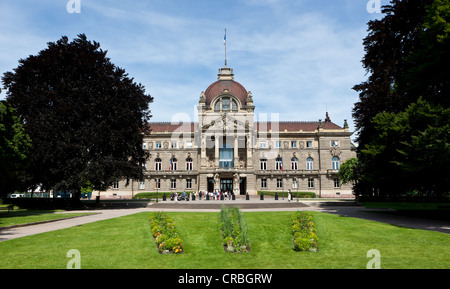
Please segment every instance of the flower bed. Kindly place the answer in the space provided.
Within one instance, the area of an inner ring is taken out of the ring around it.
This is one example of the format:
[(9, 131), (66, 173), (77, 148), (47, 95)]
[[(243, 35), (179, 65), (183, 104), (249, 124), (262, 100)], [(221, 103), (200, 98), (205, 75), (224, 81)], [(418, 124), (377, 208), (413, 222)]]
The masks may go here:
[(318, 239), (314, 220), (312, 216), (305, 212), (300, 212), (298, 211), (292, 215), (292, 226), (291, 226), (293, 238), (293, 251), (305, 251), (318, 252)]
[(170, 217), (165, 214), (161, 212), (157, 212), (149, 216), (151, 231), (157, 245), (158, 250), (160, 254), (179, 254), (184, 252), (183, 247), (183, 242), (178, 233), (176, 229), (173, 221)]
[(221, 228), (223, 235), (223, 239), (224, 251), (234, 253), (249, 252), (250, 249), (247, 231), (247, 224), (240, 210), (236, 207), (232, 207), (228, 208), (222, 207), (220, 214)]

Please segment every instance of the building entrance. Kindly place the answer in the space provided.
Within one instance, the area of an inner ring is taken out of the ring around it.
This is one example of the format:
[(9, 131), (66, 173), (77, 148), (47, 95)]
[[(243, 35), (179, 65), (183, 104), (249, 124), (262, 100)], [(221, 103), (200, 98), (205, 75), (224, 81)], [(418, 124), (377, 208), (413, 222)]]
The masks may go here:
[(220, 188), (221, 192), (233, 192), (233, 179), (221, 179), (220, 182)]

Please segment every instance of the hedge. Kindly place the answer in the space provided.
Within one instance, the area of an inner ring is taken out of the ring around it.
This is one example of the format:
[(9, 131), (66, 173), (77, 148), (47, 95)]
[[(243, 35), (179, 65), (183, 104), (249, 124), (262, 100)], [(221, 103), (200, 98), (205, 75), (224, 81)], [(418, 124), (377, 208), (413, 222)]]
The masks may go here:
[[(257, 191), (257, 195), (261, 195), (262, 192), (264, 196), (275, 196), (276, 192), (277, 193), (279, 197), (283, 197), (283, 192), (285, 197), (288, 197), (288, 191), (281, 192), (279, 191)], [(316, 196), (317, 195), (313, 192), (298, 192), (298, 197), (301, 198), (315, 198)], [(296, 198), (297, 197), (297, 193), (296, 191), (294, 192), (291, 191), (292, 198)]]

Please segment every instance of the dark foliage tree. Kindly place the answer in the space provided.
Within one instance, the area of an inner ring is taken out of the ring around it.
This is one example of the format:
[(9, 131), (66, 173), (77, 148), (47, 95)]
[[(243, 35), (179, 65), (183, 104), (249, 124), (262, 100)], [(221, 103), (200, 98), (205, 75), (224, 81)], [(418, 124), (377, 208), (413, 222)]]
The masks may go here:
[[(405, 164), (401, 165), (407, 151), (410, 159), (415, 158), (413, 150), (402, 150), (403, 144), (412, 141), (414, 136), (426, 133), (427, 129), (441, 123), (442, 119), (425, 118), (419, 123), (408, 119), (409, 124), (416, 125), (408, 130), (398, 128), (398, 120), (405, 117), (415, 117), (414, 113), (405, 113), (409, 107), (416, 104), (413, 108), (431, 105), (431, 111), (440, 112), (449, 106), (449, 74), (450, 64), (449, 59), (450, 9), (449, 0), (392, 0), (390, 5), (384, 7), (383, 11), (386, 15), (383, 19), (369, 22), (369, 34), (364, 41), (366, 53), (362, 63), (370, 75), (367, 81), (355, 86), (355, 90), (360, 92), (360, 100), (355, 105), (353, 112), (358, 132), (358, 157), (362, 175), (359, 185), (363, 193), (376, 191), (382, 195), (403, 193), (410, 190), (430, 191), (430, 187), (426, 188), (425, 182), (429, 182), (423, 174), (415, 180), (414, 185), (410, 186), (413, 175), (411, 170), (406, 169)], [(421, 143), (423, 146), (415, 150), (427, 150), (426, 143)], [(445, 137), (445, 129), (439, 131), (440, 137)], [(441, 172), (440, 176), (445, 172), (438, 169), (433, 172)], [(440, 157), (436, 154), (435, 159)]]
[(142, 165), (147, 156), (142, 147), (143, 135), (148, 129), (148, 121), (151, 116), (148, 108), (153, 98), (146, 94), (143, 86), (134, 82), (123, 69), (117, 67), (106, 57), (107, 51), (102, 50), (99, 43), (88, 41), (83, 33), (71, 42), (65, 36), (56, 42), (49, 42), (47, 47), (38, 54), (19, 61), (19, 66), (12, 72), (5, 73), (2, 80), (7, 93), (7, 99), (17, 111), (26, 131), (31, 137), (33, 144), (29, 160), (29, 168), (27, 172), (33, 185), (41, 184), (43, 189), (52, 189), (56, 191), (71, 191), (75, 198), (79, 197), (80, 190), (88, 181), (96, 190), (105, 190), (116, 180), (124, 178), (129, 179), (141, 179), (143, 174)]
[(8, 193), (12, 193), (16, 190), (22, 190), (24, 185), (23, 172), (27, 163), (27, 159), (31, 145), (30, 137), (25, 133), (24, 129), (16, 115), (16, 111), (5, 101), (1, 101), (0, 104), (0, 197), (6, 197)]

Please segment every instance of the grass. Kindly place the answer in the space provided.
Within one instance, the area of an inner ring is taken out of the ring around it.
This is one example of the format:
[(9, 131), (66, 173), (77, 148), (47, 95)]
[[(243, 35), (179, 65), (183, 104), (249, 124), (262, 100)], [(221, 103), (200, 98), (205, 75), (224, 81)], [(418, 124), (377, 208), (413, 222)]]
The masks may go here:
[(269, 268), (273, 269), (294, 268), (353, 268), (364, 269), (370, 259), (366, 257), (367, 251), (374, 249), (379, 250), (381, 255), (381, 268), (418, 268), (422, 269), (435, 268), (450, 268), (450, 235), (442, 233), (406, 228), (359, 219), (317, 212), (311, 212), (315, 219), (319, 240), (319, 252), (293, 252), (292, 247), (292, 236), (290, 232), (290, 217), (293, 212), (247, 212), (243, 214), (247, 222), (251, 252), (243, 254), (228, 254), (223, 250), (218, 213), (196, 212), (170, 212), (182, 239), (185, 253), (180, 255), (159, 255), (148, 224), (148, 212), (87, 224), (81, 226), (0, 242), (0, 268), (65, 268), (70, 258), (65, 257), (69, 249), (79, 249), (81, 256), (81, 268), (120, 268), (217, 269), (250, 269)]
[(47, 210), (43, 211), (39, 210), (33, 210), (17, 209), (17, 206), (13, 211), (9, 212), (5, 211), (0, 212), (0, 227), (4, 227), (24, 224), (38, 222), (62, 219), (72, 217), (87, 215), (92, 213), (61, 213), (64, 211), (60, 210), (51, 211)]

